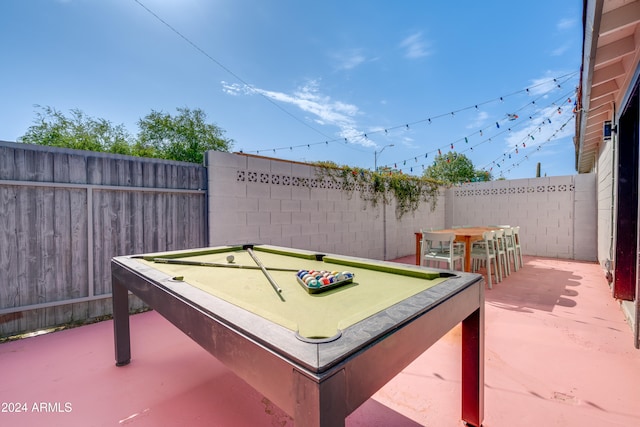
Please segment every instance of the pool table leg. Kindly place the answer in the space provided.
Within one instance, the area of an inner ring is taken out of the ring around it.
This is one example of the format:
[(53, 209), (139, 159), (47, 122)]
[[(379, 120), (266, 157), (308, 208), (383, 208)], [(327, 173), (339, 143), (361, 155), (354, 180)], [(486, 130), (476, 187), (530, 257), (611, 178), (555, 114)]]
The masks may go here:
[(469, 425), (480, 427), (482, 424), (484, 416), (484, 303), (481, 306), (462, 322), (462, 420)]
[(119, 283), (114, 279), (112, 282), (112, 297), (115, 351), (116, 366), (123, 366), (129, 364), (131, 356), (130, 345), (129, 311), (128, 298), (128, 289)]
[(294, 389), (295, 407), (293, 416), (295, 425), (310, 427), (344, 427), (347, 414), (346, 377), (345, 371), (341, 370), (320, 382), (294, 370)]

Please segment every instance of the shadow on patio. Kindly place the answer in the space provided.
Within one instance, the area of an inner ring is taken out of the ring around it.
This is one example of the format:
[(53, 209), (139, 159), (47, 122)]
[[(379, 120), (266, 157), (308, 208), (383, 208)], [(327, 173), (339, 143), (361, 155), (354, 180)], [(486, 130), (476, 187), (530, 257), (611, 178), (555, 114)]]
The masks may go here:
[[(623, 426), (640, 425), (640, 409), (637, 399), (640, 394), (640, 352), (633, 347), (632, 334), (612, 296), (598, 264), (552, 259), (525, 257), (526, 266), (486, 292), (485, 407), (485, 427), (542, 426)], [(27, 339), (0, 344), (0, 425), (19, 426), (273, 426), (292, 426), (292, 419), (242, 381), (155, 312), (148, 312), (131, 317), (133, 361), (128, 367), (116, 368), (114, 364), (112, 322), (108, 321)], [(347, 426), (460, 426), (460, 327), (445, 336), (347, 418)]]

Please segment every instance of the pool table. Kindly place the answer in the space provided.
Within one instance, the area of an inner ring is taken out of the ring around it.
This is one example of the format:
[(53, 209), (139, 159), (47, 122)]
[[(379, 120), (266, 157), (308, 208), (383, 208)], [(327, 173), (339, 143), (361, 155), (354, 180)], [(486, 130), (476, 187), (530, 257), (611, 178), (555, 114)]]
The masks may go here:
[[(287, 413), (301, 426), (343, 426), (348, 415), (452, 328), (462, 322), (462, 420), (473, 426), (480, 426), (483, 420), (484, 396), (484, 283), (481, 275), (423, 268), (409, 265), (265, 245), (242, 244), (179, 251), (114, 257), (111, 263), (116, 366), (127, 365), (131, 360), (128, 299), (129, 291), (136, 295)], [(352, 273), (353, 278), (326, 289), (310, 288), (298, 279), (297, 270), (312, 270)]]

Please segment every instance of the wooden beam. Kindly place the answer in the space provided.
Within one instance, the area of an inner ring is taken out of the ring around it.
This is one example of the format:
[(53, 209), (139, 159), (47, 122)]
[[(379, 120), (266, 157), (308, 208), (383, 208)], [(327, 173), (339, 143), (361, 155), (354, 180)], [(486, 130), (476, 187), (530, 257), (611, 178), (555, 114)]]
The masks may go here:
[(611, 118), (611, 111), (607, 109), (600, 109), (597, 114), (593, 114), (588, 116), (587, 123), (587, 128), (588, 128), (594, 125), (599, 125), (600, 127), (602, 123), (606, 120), (610, 120)]
[(602, 140), (602, 131), (600, 130), (596, 130), (584, 135), (584, 143), (585, 147), (583, 147), (583, 151), (586, 153), (587, 152), (586, 147), (593, 141), (598, 141)]
[(595, 68), (603, 64), (617, 60), (621, 60), (622, 57), (634, 53), (636, 47), (634, 37), (635, 36), (631, 35), (630, 36), (617, 40), (604, 46), (598, 47), (595, 60)]
[(588, 111), (592, 112), (606, 104), (612, 103), (616, 100), (613, 94), (609, 94), (609, 95), (601, 97), (597, 99), (592, 99), (589, 106), (590, 110)]
[(624, 75), (625, 71), (624, 67), (621, 61), (618, 61), (605, 66), (598, 69), (594, 70), (592, 81), (593, 86), (604, 83), (608, 81), (613, 80)]
[(612, 10), (603, 14), (601, 19), (599, 36), (601, 37), (608, 34), (622, 29), (629, 26), (637, 24), (640, 20), (640, 1), (634, 1), (623, 6)]
[(591, 95), (591, 100), (593, 100), (605, 96), (609, 94), (613, 94), (620, 90), (616, 82), (612, 80), (604, 83), (596, 86), (592, 86)]

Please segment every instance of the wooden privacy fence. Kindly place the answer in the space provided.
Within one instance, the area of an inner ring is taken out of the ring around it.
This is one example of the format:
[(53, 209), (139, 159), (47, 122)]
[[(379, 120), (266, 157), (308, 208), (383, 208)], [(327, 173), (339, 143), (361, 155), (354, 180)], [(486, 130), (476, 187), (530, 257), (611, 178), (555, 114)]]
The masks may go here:
[[(19, 144), (0, 141), (0, 337), (72, 322), (79, 322), (111, 313), (111, 286), (110, 259), (117, 255), (181, 249), (207, 246), (206, 169), (194, 164)], [(132, 309), (143, 307), (139, 300), (131, 300)]]

